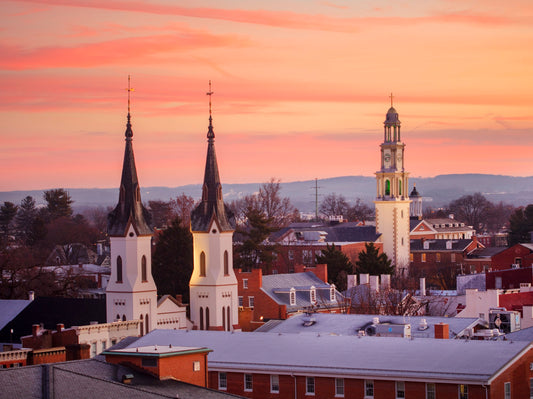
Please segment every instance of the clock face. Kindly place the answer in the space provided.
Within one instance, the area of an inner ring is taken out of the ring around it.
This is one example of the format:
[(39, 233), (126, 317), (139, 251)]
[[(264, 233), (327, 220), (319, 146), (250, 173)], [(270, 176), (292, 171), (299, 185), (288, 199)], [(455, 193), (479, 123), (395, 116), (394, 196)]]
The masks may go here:
[(390, 167), (391, 161), (391, 155), (390, 150), (386, 150), (383, 155), (384, 165), (386, 168)]

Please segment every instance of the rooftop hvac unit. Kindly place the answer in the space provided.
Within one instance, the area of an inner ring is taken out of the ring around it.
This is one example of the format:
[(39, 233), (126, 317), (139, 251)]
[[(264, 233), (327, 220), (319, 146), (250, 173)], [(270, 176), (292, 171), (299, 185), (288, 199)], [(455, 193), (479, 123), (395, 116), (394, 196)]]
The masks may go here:
[(491, 310), (489, 314), (489, 328), (493, 329), (497, 329), (504, 333), (508, 333), (513, 332), (520, 329), (520, 313), (515, 311), (509, 311)]
[(411, 338), (411, 328), (410, 324), (402, 324), (398, 325), (394, 324), (375, 324), (368, 326), (365, 330), (366, 335), (372, 336), (391, 337), (398, 337)]

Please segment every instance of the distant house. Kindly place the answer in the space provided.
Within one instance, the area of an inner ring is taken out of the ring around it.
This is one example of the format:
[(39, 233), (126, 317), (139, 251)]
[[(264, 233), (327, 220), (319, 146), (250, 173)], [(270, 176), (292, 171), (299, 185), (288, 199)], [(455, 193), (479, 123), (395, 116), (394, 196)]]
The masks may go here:
[(411, 230), (410, 235), (410, 239), (420, 240), (421, 239), (471, 239), (475, 234), (475, 230), (471, 227), (464, 224), (466, 223), (450, 218), (434, 218), (436, 219), (411, 220), (410, 225)]
[(333, 244), (340, 250), (348, 256), (352, 263), (357, 262), (359, 253), (365, 249), (365, 244), (371, 242), (381, 251), (384, 244), (378, 242), (380, 234), (376, 232), (375, 226), (368, 226), (353, 222), (340, 223), (336, 222), (325, 223), (299, 222), (290, 225), (274, 233), (269, 237), (269, 242), (275, 244), (277, 252), (276, 258), (271, 273), (293, 273), (296, 265), (312, 266), (316, 264), (316, 256), (321, 254), (326, 247)]
[(238, 286), (240, 317), (239, 323), (245, 332), (254, 329), (271, 319), (278, 319), (283, 320), (301, 312), (312, 310), (318, 312), (333, 312), (338, 313), (346, 311), (345, 298), (336, 290), (334, 285), (327, 284), (327, 265), (318, 265), (312, 268), (305, 268), (300, 266), (301, 272), (286, 274), (263, 275), (262, 269), (254, 269), (250, 272), (236, 271)]

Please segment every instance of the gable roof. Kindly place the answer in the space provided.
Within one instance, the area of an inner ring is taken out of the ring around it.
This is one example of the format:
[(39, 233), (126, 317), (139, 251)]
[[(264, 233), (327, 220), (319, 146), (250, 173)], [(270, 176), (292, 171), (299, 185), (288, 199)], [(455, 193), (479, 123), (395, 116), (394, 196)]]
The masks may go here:
[(530, 342), (478, 341), (434, 339), (414, 339), (379, 337), (361, 337), (320, 334), (289, 334), (199, 331), (155, 330), (136, 341), (130, 348), (153, 345), (206, 346), (214, 351), (208, 355), (209, 371), (231, 371), (284, 374), (289, 375), (342, 376), (357, 378), (380, 378), (404, 380), (456, 382), (485, 384), (498, 373), (501, 368), (517, 359), (524, 351), (531, 348)]
[[(465, 251), (472, 242), (472, 239), (428, 239), (424, 240), (418, 239), (410, 239), (410, 246), (411, 252), (416, 251), (450, 251), (452, 252)], [(447, 248), (448, 242), (451, 242), (451, 248)], [(424, 248), (424, 244), (428, 246), (428, 248)], [(483, 244), (478, 243), (479, 247)]]
[[(331, 286), (321, 280), (312, 272), (297, 273), (267, 275), (262, 276), (262, 291), (264, 292), (279, 305), (286, 305), (288, 311), (299, 309), (312, 306), (325, 307), (332, 307), (328, 304), (334, 303), (336, 305), (345, 299), (336, 289), (335, 292), (336, 301), (330, 301), (330, 292)], [(295, 287), (296, 293), (296, 300), (295, 305), (290, 305), (290, 289)], [(316, 303), (312, 303), (310, 299), (310, 292), (312, 285), (316, 290)]]

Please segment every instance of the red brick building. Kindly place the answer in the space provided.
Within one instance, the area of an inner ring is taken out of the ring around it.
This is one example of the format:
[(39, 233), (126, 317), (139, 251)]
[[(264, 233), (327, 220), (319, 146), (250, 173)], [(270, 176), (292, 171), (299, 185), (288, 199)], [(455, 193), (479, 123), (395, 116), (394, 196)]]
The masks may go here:
[(206, 342), (213, 351), (209, 356), (208, 368), (209, 372), (208, 383), (210, 388), (250, 398), (290, 399), (297, 397), (372, 399), (406, 398), (423, 399), (430, 397), (442, 399), (448, 398), (489, 399), (504, 398), (504, 391), (510, 392), (509, 398), (527, 398), (533, 383), (533, 371), (529, 368), (533, 360), (533, 345), (525, 341), (472, 341), (445, 339), (414, 339), (378, 337), (363, 337), (311, 334), (235, 333), (203, 331), (162, 331), (156, 330), (138, 340), (126, 349), (134, 350), (147, 344), (196, 346)]
[(492, 260), (491, 264), (492, 270), (502, 270), (514, 268), (529, 267), (533, 265), (533, 244), (525, 243), (518, 243), (492, 256)]
[(327, 283), (327, 265), (316, 265), (316, 267), (305, 267), (301, 265), (296, 267), (297, 273), (268, 275), (264, 276), (261, 269), (254, 269), (250, 272), (244, 272), (240, 269), (235, 271), (238, 283), (239, 307), (239, 323), (244, 331), (252, 331), (270, 319), (286, 319), (292, 315), (311, 309), (318, 312), (330, 312), (341, 313), (346, 309), (344, 297), (336, 290), (334, 286)]

